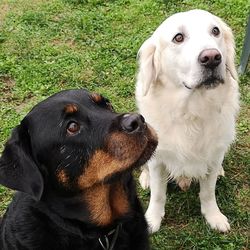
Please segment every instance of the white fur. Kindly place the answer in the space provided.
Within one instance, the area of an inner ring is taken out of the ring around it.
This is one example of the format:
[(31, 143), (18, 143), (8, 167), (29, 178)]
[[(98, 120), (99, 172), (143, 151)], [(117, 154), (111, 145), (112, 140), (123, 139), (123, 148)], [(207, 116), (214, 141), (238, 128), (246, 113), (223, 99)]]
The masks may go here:
[[(148, 169), (143, 170), (140, 182), (145, 189), (150, 184), (151, 194), (149, 207), (146, 213), (146, 217), (153, 232), (158, 230), (164, 213), (167, 181), (170, 178), (179, 178), (198, 179), (200, 183), (200, 191), (201, 211), (212, 228), (225, 232), (230, 229), (227, 219), (220, 211), (217, 205), (215, 197), (215, 186), (218, 175), (224, 171), (221, 166), (225, 154), (235, 137), (235, 121), (239, 106), (239, 98), (236, 69), (234, 63), (234, 42), (231, 30), (222, 20), (206, 11), (198, 10), (193, 10), (186, 12), (178, 13), (168, 18), (160, 25), (149, 39), (144, 42), (139, 51), (139, 69), (136, 88), (136, 99), (140, 111), (148, 123), (155, 128), (159, 138), (159, 143), (155, 156), (148, 164)], [(222, 61), (218, 68), (218, 73), (225, 82), (210, 90), (203, 87), (197, 87), (204, 75), (202, 68), (198, 61), (198, 57), (203, 49), (216, 49), (222, 54)], [(184, 40), (181, 44), (173, 42), (173, 37), (178, 33), (184, 33)], [(220, 35), (216, 38), (210, 31), (216, 26), (220, 29)]]

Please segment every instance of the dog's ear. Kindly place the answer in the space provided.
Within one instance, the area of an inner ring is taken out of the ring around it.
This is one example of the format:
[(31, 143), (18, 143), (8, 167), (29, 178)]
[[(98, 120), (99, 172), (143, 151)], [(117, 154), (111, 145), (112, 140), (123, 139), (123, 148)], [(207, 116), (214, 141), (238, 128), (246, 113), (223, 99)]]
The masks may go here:
[(44, 182), (41, 174), (38, 167), (33, 159), (31, 151), (30, 138), (27, 130), (22, 127), (22, 125), (20, 125), (13, 130), (11, 137), (7, 142), (5, 146), (4, 150), (0, 159), (0, 184), (1, 184), (9, 188), (27, 193), (37, 200), (40, 200), (43, 192)]
[(138, 81), (140, 81), (142, 85), (142, 93), (144, 96), (147, 95), (148, 91), (149, 91), (150, 85), (156, 81), (159, 69), (158, 65), (159, 61), (158, 57), (156, 55), (156, 46), (154, 42), (152, 37), (151, 37), (143, 43), (138, 53), (139, 62), (139, 66)]
[(230, 27), (223, 21), (219, 18), (218, 18), (222, 28), (223, 37), (226, 45), (226, 50), (227, 54), (226, 59), (226, 65), (230, 73), (234, 80), (238, 81), (238, 76), (235, 64), (235, 43), (233, 33)]

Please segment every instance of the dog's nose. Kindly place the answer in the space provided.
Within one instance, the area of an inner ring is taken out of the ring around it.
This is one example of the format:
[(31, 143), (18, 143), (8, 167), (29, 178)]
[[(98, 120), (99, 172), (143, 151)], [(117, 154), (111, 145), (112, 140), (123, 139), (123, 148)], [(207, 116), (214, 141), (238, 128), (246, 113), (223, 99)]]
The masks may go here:
[(213, 69), (218, 66), (221, 62), (221, 56), (220, 52), (216, 49), (206, 49), (202, 51), (198, 57), (198, 60), (201, 65), (206, 67), (209, 68)]
[(133, 113), (132, 114), (128, 114), (124, 115), (121, 122), (121, 127), (122, 125), (123, 130), (129, 133), (132, 133), (142, 131), (145, 127), (145, 120), (143, 116), (139, 114)]

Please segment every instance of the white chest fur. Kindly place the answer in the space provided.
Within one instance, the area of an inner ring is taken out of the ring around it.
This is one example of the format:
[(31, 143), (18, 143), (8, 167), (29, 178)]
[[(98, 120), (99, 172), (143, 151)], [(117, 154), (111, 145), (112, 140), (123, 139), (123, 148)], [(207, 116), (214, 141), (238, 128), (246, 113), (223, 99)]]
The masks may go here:
[(156, 155), (166, 166), (173, 177), (184, 176), (197, 178), (202, 177), (208, 172), (210, 167), (220, 167), (224, 154), (235, 137), (235, 118), (238, 108), (238, 98), (237, 85), (223, 84), (214, 89), (203, 89), (189, 90), (184, 88), (168, 87), (157, 84), (157, 88), (151, 88), (149, 92), (146, 96), (142, 96), (137, 92), (137, 99), (139, 110), (145, 118), (148, 123), (155, 128), (159, 138), (159, 143)]

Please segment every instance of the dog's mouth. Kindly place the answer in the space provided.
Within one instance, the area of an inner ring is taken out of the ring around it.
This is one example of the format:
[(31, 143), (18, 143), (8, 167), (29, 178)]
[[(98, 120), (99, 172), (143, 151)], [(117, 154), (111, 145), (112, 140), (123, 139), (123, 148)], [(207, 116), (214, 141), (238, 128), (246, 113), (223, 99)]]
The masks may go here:
[(203, 80), (198, 84), (196, 88), (215, 89), (213, 88), (215, 88), (219, 85), (224, 83), (224, 79), (218, 76), (213, 76), (213, 75)]
[(185, 82), (183, 82), (181, 83), (185, 86), (184, 87), (190, 90), (192, 89), (192, 88), (188, 86)]
[(187, 83), (183, 82), (181, 83), (185, 86), (184, 87), (190, 90), (197, 89), (203, 89), (201, 88), (208, 89), (213, 89), (220, 85), (224, 83), (224, 79), (218, 74), (211, 72), (213, 73), (208, 74), (199, 80), (197, 84), (193, 87), (190, 87)]
[(113, 179), (118, 175), (124, 172), (128, 171), (132, 171), (133, 169), (141, 166), (147, 162), (153, 154), (156, 148), (158, 143), (157, 136), (153, 129), (149, 126), (145, 124), (145, 129), (135, 134), (129, 134), (122, 131), (112, 132), (108, 137), (106, 141), (104, 149), (96, 150), (88, 162), (87, 166), (85, 166), (82, 174), (78, 180), (78, 186), (82, 189), (90, 187), (98, 183), (107, 183)]
[(207, 69), (203, 70), (202, 75), (202, 77), (198, 83), (199, 84), (195, 87), (198, 88), (213, 89), (215, 88), (219, 85), (224, 83), (224, 80), (221, 75), (220, 70), (221, 68), (216, 67), (215, 69)]

